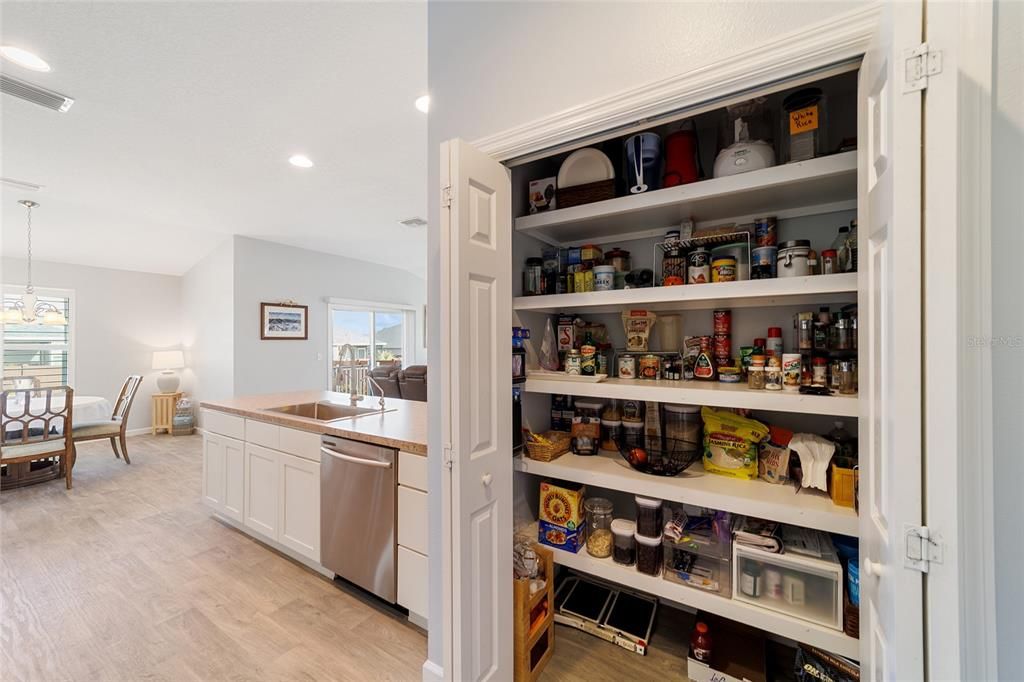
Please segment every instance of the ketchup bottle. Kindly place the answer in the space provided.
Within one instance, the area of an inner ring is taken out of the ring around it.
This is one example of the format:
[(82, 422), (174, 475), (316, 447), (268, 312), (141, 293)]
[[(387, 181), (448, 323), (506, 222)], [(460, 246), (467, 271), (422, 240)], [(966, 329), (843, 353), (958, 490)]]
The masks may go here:
[(709, 633), (708, 626), (703, 622), (697, 622), (691, 637), (691, 648), (695, 659), (700, 662), (707, 664), (711, 664), (712, 650), (712, 639)]

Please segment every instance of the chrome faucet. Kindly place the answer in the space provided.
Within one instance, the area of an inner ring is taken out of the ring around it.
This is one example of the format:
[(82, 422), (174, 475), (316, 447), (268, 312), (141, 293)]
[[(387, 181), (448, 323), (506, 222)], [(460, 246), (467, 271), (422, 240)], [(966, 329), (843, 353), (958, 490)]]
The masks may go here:
[[(362, 400), (364, 396), (360, 395), (356, 389), (356, 377), (357, 361), (355, 355), (354, 349), (350, 343), (344, 343), (339, 350), (339, 362), (343, 361), (347, 350), (350, 358), (350, 362), (349, 366), (350, 370), (349, 380), (350, 384), (350, 404), (355, 406), (357, 402)], [(378, 382), (367, 373), (366, 380), (380, 393), (379, 404), (382, 413), (385, 409), (385, 404), (384, 393)]]

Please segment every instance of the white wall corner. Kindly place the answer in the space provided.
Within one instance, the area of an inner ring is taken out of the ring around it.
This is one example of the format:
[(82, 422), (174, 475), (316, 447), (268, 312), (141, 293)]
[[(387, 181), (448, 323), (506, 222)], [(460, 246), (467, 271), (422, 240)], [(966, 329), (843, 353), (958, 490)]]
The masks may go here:
[(423, 682), (444, 682), (444, 671), (442, 667), (429, 659), (424, 661), (422, 668), (422, 678)]

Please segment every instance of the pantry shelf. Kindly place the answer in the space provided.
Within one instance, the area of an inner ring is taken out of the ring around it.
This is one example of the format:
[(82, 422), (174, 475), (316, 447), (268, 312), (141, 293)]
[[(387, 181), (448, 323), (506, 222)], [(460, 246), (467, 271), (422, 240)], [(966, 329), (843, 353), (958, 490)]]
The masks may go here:
[(791, 486), (772, 484), (758, 480), (739, 480), (715, 474), (706, 474), (698, 463), (678, 477), (658, 477), (634, 471), (617, 453), (602, 452), (595, 456), (583, 456), (567, 453), (549, 463), (518, 456), (515, 461), (516, 470), (535, 475), (548, 477), (681, 503), (721, 510), (854, 537), (858, 536), (858, 516), (853, 509), (836, 506), (826, 494), (812, 490), (797, 492)]
[(611, 558), (599, 559), (590, 556), (585, 549), (576, 554), (553, 548), (554, 560), (556, 564), (644, 592), (689, 609), (700, 609), (784, 637), (807, 644), (856, 660), (860, 659), (859, 640), (848, 636), (840, 631), (820, 626), (694, 588), (670, 582), (661, 577), (650, 576), (639, 572), (633, 567), (625, 567), (615, 563)]
[(736, 308), (793, 305), (825, 305), (856, 302), (858, 288), (857, 273), (838, 274), (714, 283), (708, 284), (642, 288), (519, 297), (513, 299), (513, 310), (549, 313), (572, 312), (581, 314), (606, 312), (632, 308), (640, 308), (657, 311), (668, 310), (695, 310), (721, 308)]
[(779, 215), (791, 210), (855, 200), (857, 195), (857, 151), (852, 151), (795, 163), (785, 164), (737, 175), (719, 178), (516, 218), (515, 230), (555, 245), (565, 245), (586, 240), (595, 241), (677, 225), (691, 217), (706, 223), (755, 214)]
[(751, 390), (744, 384), (731, 384), (716, 382), (628, 379), (611, 378), (599, 383), (590, 383), (534, 378), (528, 376), (523, 388), (527, 393), (556, 394), (626, 400), (650, 400), (658, 402), (692, 404), (720, 407), (850, 417), (859, 416), (859, 403), (856, 395), (815, 396), (786, 391)]

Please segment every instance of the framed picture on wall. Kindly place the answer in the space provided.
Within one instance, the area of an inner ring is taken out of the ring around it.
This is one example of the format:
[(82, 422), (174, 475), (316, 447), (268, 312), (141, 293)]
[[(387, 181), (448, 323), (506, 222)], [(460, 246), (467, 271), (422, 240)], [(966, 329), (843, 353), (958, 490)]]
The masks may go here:
[(308, 306), (289, 303), (273, 303), (261, 302), (260, 307), (261, 329), (261, 340), (308, 340)]

